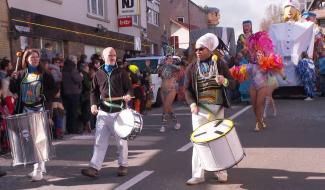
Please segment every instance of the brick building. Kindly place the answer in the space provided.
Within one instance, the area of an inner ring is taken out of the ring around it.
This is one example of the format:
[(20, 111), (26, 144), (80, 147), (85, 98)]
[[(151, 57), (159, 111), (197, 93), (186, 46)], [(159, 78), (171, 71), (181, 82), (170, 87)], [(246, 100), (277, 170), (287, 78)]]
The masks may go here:
[(5, 57), (10, 57), (10, 44), (8, 34), (9, 23), (8, 20), (8, 12), (7, 1), (5, 0), (0, 0), (0, 58)]

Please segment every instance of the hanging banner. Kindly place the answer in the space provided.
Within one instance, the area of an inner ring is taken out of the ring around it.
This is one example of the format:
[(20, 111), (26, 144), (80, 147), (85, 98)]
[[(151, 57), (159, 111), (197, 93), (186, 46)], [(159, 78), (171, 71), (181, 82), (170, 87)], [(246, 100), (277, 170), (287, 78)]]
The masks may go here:
[(118, 15), (121, 16), (126, 16), (139, 15), (139, 0), (118, 0)]

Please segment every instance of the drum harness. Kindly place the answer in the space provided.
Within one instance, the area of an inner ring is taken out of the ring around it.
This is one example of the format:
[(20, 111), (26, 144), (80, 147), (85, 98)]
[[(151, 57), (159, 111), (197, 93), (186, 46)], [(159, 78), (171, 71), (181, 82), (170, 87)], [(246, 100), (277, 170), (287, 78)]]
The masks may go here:
[[(25, 75), (21, 82), (20, 83), (20, 96), (19, 98), (21, 103), (18, 104), (18, 110), (20, 110), (20, 107), (22, 103), (23, 107), (28, 107), (34, 109), (32, 108), (36, 109), (34, 108), (39, 108), (40, 104), (43, 108), (45, 107), (44, 103), (46, 100), (46, 98), (44, 94), (43, 93), (43, 84), (41, 83), (40, 95), (41, 99), (40, 101), (30, 104), (27, 104), (22, 101), (22, 95), (21, 97), (22, 92), (22, 88), (21, 87), (23, 83), (23, 81), (27, 78), (28, 74), (28, 70), (26, 70)], [(43, 77), (43, 75), (41, 74), (39, 79), (37, 80), (42, 81)], [(33, 80), (32, 82), (34, 82)], [(30, 81), (29, 83), (31, 83)]]
[(109, 110), (111, 113), (112, 109), (113, 108), (120, 108), (122, 111), (124, 104), (123, 106), (123, 102), (122, 101), (120, 105), (112, 103), (113, 99), (112, 101), (111, 92), (111, 85), (110, 80), (112, 72), (116, 69), (113, 69), (111, 73), (107, 73), (103, 70), (106, 75), (107, 75), (108, 85), (109, 89), (108, 90), (109, 97), (107, 98), (101, 97), (101, 102), (106, 106), (110, 108)]

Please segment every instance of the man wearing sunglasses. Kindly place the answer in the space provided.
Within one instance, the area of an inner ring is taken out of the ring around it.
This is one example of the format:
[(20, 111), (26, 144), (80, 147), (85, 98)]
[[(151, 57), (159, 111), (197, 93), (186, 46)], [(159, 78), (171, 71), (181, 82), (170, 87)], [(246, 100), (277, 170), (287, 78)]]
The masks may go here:
[[(227, 63), (220, 58), (216, 60), (215, 57), (213, 59), (213, 53), (216, 49), (219, 43), (217, 36), (211, 33), (207, 33), (199, 38), (196, 42), (195, 47), (195, 51), (197, 60), (188, 66), (186, 72), (184, 85), (185, 91), (185, 98), (190, 107), (192, 114), (192, 121), (193, 131), (197, 128), (206, 123), (218, 119), (224, 119), (224, 101), (221, 87), (235, 89), (235, 82), (232, 78), (228, 69)], [(194, 143), (193, 147), (192, 162), (192, 177), (185, 183), (188, 185), (193, 185), (205, 182), (204, 175), (204, 169), (201, 162), (199, 153), (197, 151)], [(219, 181), (223, 183), (227, 181), (227, 171), (226, 170), (219, 172), (214, 172)], [(204, 158), (204, 154), (201, 158)]]

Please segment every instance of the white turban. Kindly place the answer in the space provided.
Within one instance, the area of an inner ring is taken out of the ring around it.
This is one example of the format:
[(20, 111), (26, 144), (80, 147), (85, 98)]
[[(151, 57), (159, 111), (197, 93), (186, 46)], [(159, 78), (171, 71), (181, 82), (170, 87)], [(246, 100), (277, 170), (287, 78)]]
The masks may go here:
[(208, 33), (204, 35), (199, 38), (196, 42), (196, 46), (201, 45), (209, 49), (211, 52), (215, 50), (217, 47), (219, 43), (219, 41), (216, 35), (211, 33)]
[(284, 8), (288, 6), (290, 6), (294, 7), (298, 10), (300, 10), (300, 3), (296, 0), (286, 0), (283, 5)]

